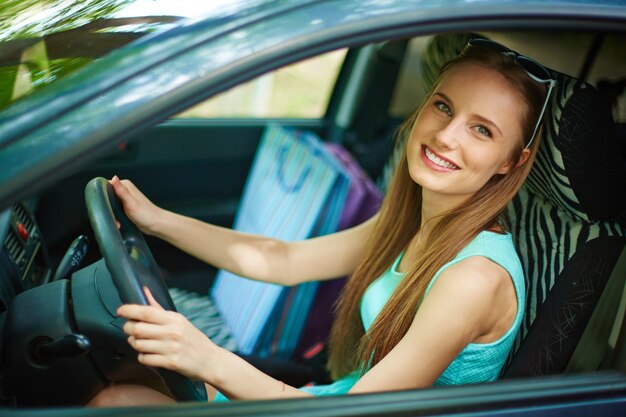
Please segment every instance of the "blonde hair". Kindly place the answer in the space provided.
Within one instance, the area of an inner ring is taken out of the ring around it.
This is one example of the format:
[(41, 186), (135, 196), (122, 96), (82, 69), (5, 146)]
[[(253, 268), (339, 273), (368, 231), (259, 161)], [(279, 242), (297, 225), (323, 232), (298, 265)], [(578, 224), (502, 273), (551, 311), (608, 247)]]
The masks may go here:
[[(328, 368), (335, 379), (356, 371), (364, 372), (376, 364), (392, 350), (407, 332), (431, 279), (442, 266), (451, 260), (479, 233), (497, 225), (505, 208), (517, 192), (528, 174), (536, 154), (541, 132), (537, 132), (537, 136), (530, 147), (530, 156), (524, 164), (517, 164), (525, 144), (529, 141), (540, 112), (546, 92), (542, 85), (532, 80), (512, 58), (483, 47), (468, 47), (461, 55), (443, 66), (438, 79), (425, 102), (427, 102), (445, 73), (460, 64), (469, 63), (489, 68), (503, 75), (518, 91), (527, 108), (522, 120), (523, 134), (513, 151), (510, 159), (515, 165), (505, 174), (496, 174), (478, 191), (463, 204), (442, 215), (429, 234), (422, 252), (417, 254), (417, 259), (365, 334), (359, 309), (362, 297), (369, 285), (384, 273), (409, 243), (419, 230), (421, 222), (421, 187), (409, 177), (406, 155), (400, 159), (368, 243), (364, 258), (347, 283), (336, 306), (336, 319), (331, 330)], [(400, 127), (397, 137), (398, 146), (403, 147), (423, 104)]]

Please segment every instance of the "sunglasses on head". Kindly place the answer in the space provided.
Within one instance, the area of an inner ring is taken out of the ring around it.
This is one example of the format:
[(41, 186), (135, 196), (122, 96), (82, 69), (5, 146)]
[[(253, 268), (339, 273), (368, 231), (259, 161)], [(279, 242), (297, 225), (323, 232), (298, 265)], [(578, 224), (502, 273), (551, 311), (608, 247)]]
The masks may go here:
[(538, 62), (532, 59), (520, 54), (497, 42), (481, 38), (469, 39), (468, 46), (476, 46), (489, 48), (504, 55), (513, 57), (516, 63), (522, 67), (532, 80), (541, 83), (548, 84), (548, 90), (538, 119), (530, 139), (524, 148), (528, 148), (534, 140), (540, 125), (549, 101), (551, 94), (556, 82), (550, 71)]

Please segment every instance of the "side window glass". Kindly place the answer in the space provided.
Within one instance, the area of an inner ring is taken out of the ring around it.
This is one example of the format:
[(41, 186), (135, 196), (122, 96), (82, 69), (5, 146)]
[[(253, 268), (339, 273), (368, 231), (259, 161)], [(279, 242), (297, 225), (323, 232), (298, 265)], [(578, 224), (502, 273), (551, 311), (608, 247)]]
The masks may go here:
[(626, 40), (626, 36), (611, 34), (605, 38), (595, 63), (588, 77), (589, 81), (598, 87), (612, 103), (613, 109), (613, 115), (616, 123), (626, 124), (626, 78), (623, 77), (626, 72), (626, 61), (624, 51), (624, 45)]
[[(518, 33), (511, 34), (486, 32), (481, 34), (489, 38), (502, 43), (519, 52), (535, 59), (550, 68), (576, 77), (585, 63), (585, 58), (594, 39), (590, 33), (567, 33), (567, 42), (559, 42), (556, 49), (553, 44), (543, 42), (543, 33), (537, 34), (529, 33), (522, 36)], [(389, 116), (393, 118), (404, 119), (421, 103), (428, 91), (423, 70), (423, 62), (424, 52), (432, 37), (427, 36), (412, 39), (409, 43), (400, 71), (389, 108)], [(626, 123), (626, 95), (623, 91), (624, 80), (621, 75), (624, 71), (624, 61), (616, 58), (624, 55), (619, 53), (623, 48), (624, 37), (613, 34), (606, 36), (589, 72), (586, 81), (598, 87), (612, 102), (615, 121), (619, 123)]]
[[(530, 33), (523, 37), (518, 34), (509, 35), (505, 34), (486, 34), (491, 38), (506, 44), (513, 49), (537, 60), (549, 68), (575, 77), (579, 77), (588, 57), (592, 45), (596, 36), (591, 33), (582, 32), (578, 33), (561, 33), (561, 41), (557, 43), (545, 42), (544, 34), (536, 34)], [(624, 91), (624, 81), (623, 76), (626, 65), (624, 58), (624, 35), (608, 34), (603, 39), (599, 49), (586, 76), (585, 80), (598, 88), (613, 105), (613, 115), (616, 122), (623, 124), (626, 120), (626, 95)]]
[(416, 37), (410, 41), (398, 75), (398, 79), (395, 86), (389, 108), (389, 116), (393, 118), (404, 119), (410, 115), (422, 101), (426, 96), (428, 89), (424, 80), (425, 78), (422, 71), (422, 59), (426, 48), (432, 38), (431, 36)]
[(180, 118), (319, 118), (324, 116), (336, 81), (347, 50), (341, 49), (284, 67), (231, 89), (195, 106), (176, 116)]

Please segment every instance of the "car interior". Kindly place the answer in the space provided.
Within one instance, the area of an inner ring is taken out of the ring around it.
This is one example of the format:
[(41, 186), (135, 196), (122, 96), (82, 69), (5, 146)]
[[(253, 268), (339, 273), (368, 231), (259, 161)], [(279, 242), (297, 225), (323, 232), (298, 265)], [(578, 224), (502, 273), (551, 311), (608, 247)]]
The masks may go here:
[[(102, 260), (105, 250), (97, 245), (85, 198), (85, 188), (92, 178), (129, 178), (159, 206), (218, 225), (233, 226), (259, 142), (270, 123), (313, 132), (325, 141), (342, 145), (383, 192), (399, 155), (394, 149), (397, 128), (427, 94), (441, 64), (460, 53), (470, 36), (480, 35), (497, 41), (546, 65), (558, 80), (547, 111), (538, 158), (524, 187), (507, 210), (507, 225), (513, 236), (527, 276), (527, 306), (521, 332), (502, 378), (516, 378), (609, 370), (626, 371), (626, 206), (626, 65), (624, 33), (550, 32), (457, 33), (392, 40), (332, 52), (336, 70), (329, 72), (329, 91), (319, 115), (239, 115), (197, 116), (202, 108), (220, 108), (210, 100), (173, 116), (128, 140), (115, 151), (87, 164), (79, 171), (0, 214), (0, 329), (2, 333), (2, 366), (0, 370), (0, 402), (3, 406), (72, 405), (81, 404), (110, 381), (135, 380), (161, 387), (161, 378), (172, 392), (186, 382), (174, 381), (177, 375), (156, 374), (138, 364), (113, 312), (120, 302)], [(147, 242), (150, 267), (159, 270), (169, 288), (184, 289), (199, 300), (209, 297), (217, 270), (151, 236), (140, 237), (130, 224), (126, 226), (127, 237), (140, 246)], [(312, 355), (298, 355), (287, 362), (271, 357), (246, 356), (254, 365), (292, 384), (327, 381), (324, 365), (324, 348)], [(102, 183), (91, 192), (93, 204), (106, 204)], [(236, 89), (216, 99), (232, 100)], [(12, 61), (1, 65), (16, 65), (17, 54)], [(183, 392), (178, 398), (194, 399)], [(170, 303), (166, 291), (160, 297)], [(119, 44), (134, 40), (126, 37)]]

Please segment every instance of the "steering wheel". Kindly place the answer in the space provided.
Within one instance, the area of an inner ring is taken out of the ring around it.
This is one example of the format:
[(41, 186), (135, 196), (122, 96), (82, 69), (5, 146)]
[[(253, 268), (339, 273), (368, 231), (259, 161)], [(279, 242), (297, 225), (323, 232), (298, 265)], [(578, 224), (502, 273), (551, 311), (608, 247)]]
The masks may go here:
[[(126, 215), (110, 183), (104, 178), (98, 177), (91, 180), (85, 188), (85, 197), (89, 219), (101, 252), (123, 304), (132, 304), (149, 305), (142, 287), (148, 287), (157, 301), (167, 310), (176, 311), (173, 303), (159, 269), (141, 232)], [(155, 369), (176, 400), (183, 401), (207, 401), (196, 389), (191, 380), (178, 373), (165, 369)], [(116, 218), (120, 224), (119, 230), (115, 222)]]

